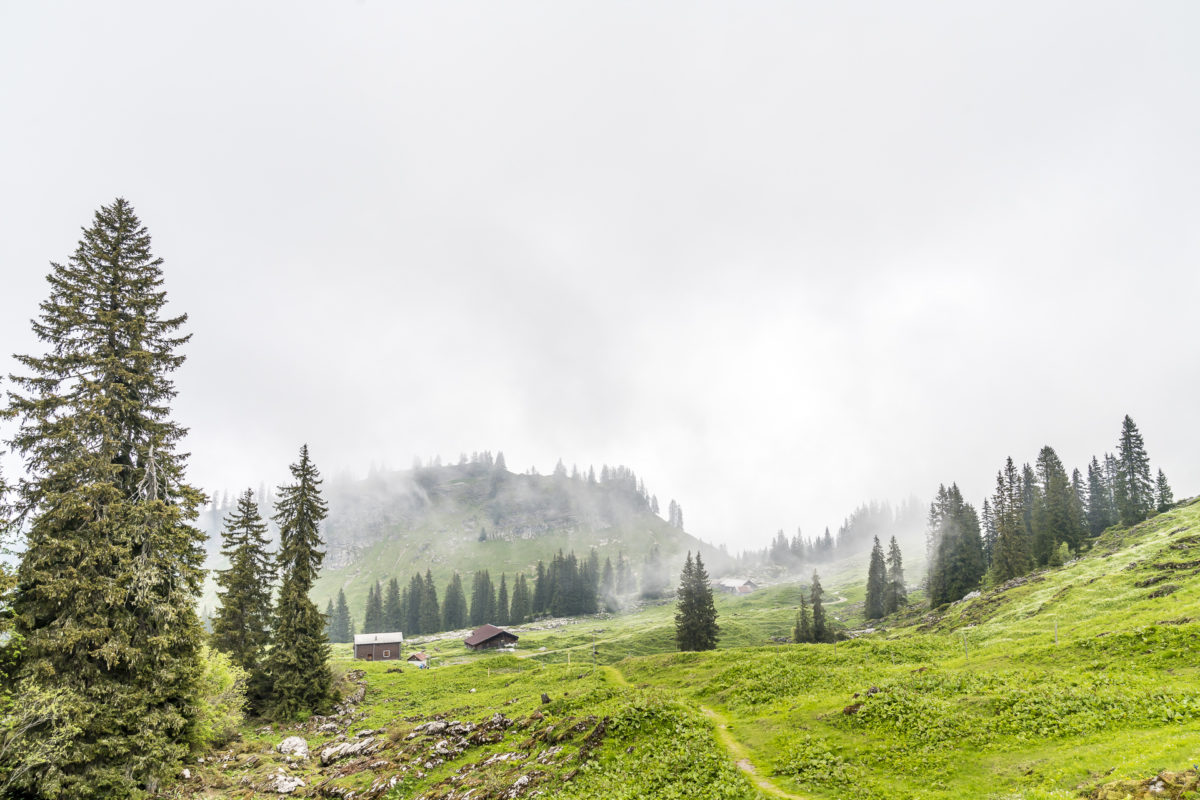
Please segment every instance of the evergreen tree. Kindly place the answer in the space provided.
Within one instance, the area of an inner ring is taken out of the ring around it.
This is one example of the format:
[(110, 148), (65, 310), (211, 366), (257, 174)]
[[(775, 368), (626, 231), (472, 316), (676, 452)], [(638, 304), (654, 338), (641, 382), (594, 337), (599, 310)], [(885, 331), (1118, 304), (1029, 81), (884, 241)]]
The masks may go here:
[(442, 621), (436, 589), (431, 572), (428, 568), (422, 586), (422, 597), (420, 615), (420, 624), (421, 632), (425, 634), (433, 633), (440, 630)]
[(1033, 532), (1034, 557), (1039, 565), (1047, 565), (1061, 543), (1066, 542), (1072, 551), (1078, 550), (1084, 531), (1077, 527), (1078, 521), (1074, 512), (1074, 488), (1060, 459), (1051, 447), (1047, 446), (1040, 451), (1037, 461), (1037, 485), (1034, 493)]
[(325, 619), (325, 628), (324, 628), (326, 639), (331, 642), (333, 641), (333, 628), (335, 613), (332, 599), (327, 601), (327, 606), (324, 617)]
[(304, 712), (324, 713), (331, 701), (332, 675), (328, 662), (329, 650), (319, 612), (308, 597), (324, 557), (319, 527), (327, 514), (327, 506), (320, 493), (321, 480), (304, 444), (298, 463), (289, 466), (294, 483), (280, 487), (273, 517), (280, 529), (280, 546), (277, 563), (282, 578), (274, 616), (271, 647), (265, 663), (273, 685), (269, 712), (277, 719), (291, 719)]
[(403, 632), (403, 618), (399, 585), (397, 580), (394, 576), (388, 583), (386, 597), (383, 606), (383, 621), (382, 630), (386, 632)]
[(985, 498), (981, 512), (981, 532), (983, 543), (983, 554), (986, 565), (990, 568), (996, 544), (997, 530), (994, 515), (992, 511), (990, 500)]
[(818, 574), (814, 569), (810, 591), (810, 603), (812, 610), (812, 641), (819, 643), (832, 642), (834, 638), (833, 633), (828, 624), (822, 600), (824, 592), (820, 582)]
[(1088, 531), (1094, 538), (1117, 521), (1112, 495), (1112, 487), (1107, 478), (1107, 473), (1094, 455), (1087, 469), (1087, 493), (1086, 522)]
[(977, 586), (985, 572), (983, 546), (978, 518), (973, 507), (964, 501), (957, 485), (953, 483), (949, 489), (939, 488), (938, 499), (931, 511), (930, 521), (932, 525), (933, 559), (930, 572), (929, 589), (931, 608), (958, 600)]
[(997, 474), (997, 488), (992, 500), (992, 508), (995, 519), (997, 535), (992, 567), (995, 579), (1000, 582), (1025, 574), (1033, 568), (1032, 544), (1026, 533), (1022, 517), (1022, 497), (1021, 478), (1010, 456), (1006, 461), (1005, 468)]
[(885, 615), (885, 595), (887, 591), (887, 578), (885, 561), (879, 540), (876, 535), (870, 557), (866, 588), (865, 617), (870, 620), (879, 619)]
[(465, 627), (467, 623), (467, 607), (464, 590), (460, 574), (455, 572), (446, 590), (442, 608), (443, 614), (443, 629), (448, 630), (457, 630)]
[(884, 614), (889, 615), (904, 607), (908, 601), (903, 569), (901, 552), (895, 537), (892, 535), (887, 560), (886, 588), (884, 595)]
[(470, 625), (477, 626), (491, 623), (495, 612), (496, 602), (494, 588), (487, 569), (475, 573), (470, 609)]
[(677, 608), (675, 616), (677, 648), (683, 651), (695, 651), (715, 649), (719, 633), (716, 612), (708, 576), (699, 553), (693, 558), (689, 550), (682, 572), (677, 597)]
[(1172, 490), (1163, 471), (1160, 468), (1157, 473), (1155, 498), (1156, 508), (1159, 513), (1164, 512), (1170, 509), (1174, 502)]
[(520, 625), (526, 623), (530, 616), (530, 596), (526, 578), (524, 574), (520, 573), (515, 580), (512, 594), (509, 621), (513, 625)]
[(214, 618), (211, 641), (214, 647), (228, 654), (233, 663), (250, 673), (255, 673), (268, 641), (271, 609), (271, 587), (274, 569), (273, 559), (268, 551), (267, 525), (263, 522), (251, 491), (247, 489), (238, 499), (235, 511), (225, 518), (221, 553), (229, 559), (229, 569), (217, 570), (218, 597), (221, 603)]
[(369, 588), (365, 611), (363, 627), (363, 633), (378, 633), (383, 631), (383, 613), (382, 590), (380, 583), (376, 581), (374, 585)]
[(407, 600), (407, 604), (402, 603), (405, 607), (405, 621), (407, 632), (411, 635), (419, 635), (427, 632), (422, 629), (422, 621), (424, 617), (422, 610), (425, 592), (423, 579), (419, 573), (414, 573), (407, 588), (405, 596)]
[(1115, 503), (1120, 522), (1125, 525), (1135, 524), (1145, 519), (1153, 508), (1154, 486), (1151, 480), (1149, 461), (1141, 434), (1131, 417), (1125, 415), (1118, 449), (1114, 487)]
[(347, 602), (343, 590), (339, 589), (332, 630), (331, 641), (342, 643), (351, 642), (353, 638), (351, 626), (351, 620)]
[(496, 619), (495, 624), (502, 626), (509, 624), (509, 595), (506, 580), (506, 575), (502, 573), (497, 599)]
[(539, 560), (536, 566), (535, 581), (531, 615), (547, 613), (549, 606), (550, 589), (548, 575), (543, 561)]
[(48, 348), (46, 356), (17, 355), (16, 359), (30, 374), (15, 377), (2, 417), (19, 423), (9, 443), (26, 464), (26, 476), (15, 488), (10, 524), (26, 532), (12, 600), (15, 632), (25, 646), (15, 692), (25, 700), (13, 712), (51, 711), (2, 752), (0, 795), (57, 798), (110, 798), (142, 795), (173, 773), (195, 739), (203, 632), (195, 608), (202, 578), (202, 533), (192, 526), (204, 496), (184, 481), (185, 456), (175, 450), (185, 430), (169, 417), (175, 389), (169, 375), (185, 361), (176, 351), (189, 337), (178, 333), (187, 316), (163, 317), (162, 260), (152, 255), (150, 236), (125, 199), (100, 208), (66, 265), (52, 264), (49, 295), (32, 327)]
[(813, 624), (811, 614), (806, 599), (802, 593), (800, 600), (800, 606), (793, 632), (793, 641), (796, 643), (811, 643), (815, 641), (813, 631)]

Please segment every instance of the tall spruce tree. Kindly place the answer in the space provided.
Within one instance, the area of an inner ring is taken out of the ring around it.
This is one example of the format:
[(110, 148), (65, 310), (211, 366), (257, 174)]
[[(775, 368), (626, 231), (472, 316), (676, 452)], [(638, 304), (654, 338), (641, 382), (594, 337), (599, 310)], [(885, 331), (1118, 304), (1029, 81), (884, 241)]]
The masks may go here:
[(1060, 545), (1065, 542), (1072, 551), (1077, 551), (1084, 534), (1074, 509), (1075, 499), (1074, 488), (1059, 457), (1050, 446), (1044, 446), (1040, 452), (1036, 462), (1037, 483), (1034, 493), (1032, 522), (1033, 534), (1033, 555), (1039, 565), (1047, 565)]
[(991, 568), (995, 579), (1000, 582), (1025, 574), (1033, 568), (1032, 544), (1026, 532), (1023, 520), (1021, 478), (1011, 457), (1006, 460), (1005, 468), (997, 474), (997, 487), (992, 499), (992, 507), (997, 532), (995, 549)]
[(885, 596), (887, 589), (887, 571), (881, 545), (876, 535), (870, 556), (866, 588), (865, 609), (864, 613), (866, 618), (872, 620), (882, 618), (885, 614)]
[(321, 480), (317, 469), (310, 459), (308, 447), (303, 445), (298, 462), (289, 466), (294, 483), (280, 487), (273, 517), (280, 530), (280, 548), (277, 559), (281, 580), (273, 621), (271, 646), (265, 663), (273, 688), (268, 712), (277, 719), (291, 719), (304, 712), (323, 713), (331, 703), (332, 674), (328, 663), (329, 650), (320, 613), (308, 596), (324, 558), (319, 526), (327, 514), (327, 506), (320, 493)]
[(443, 617), (443, 630), (457, 630), (465, 627), (467, 623), (467, 606), (461, 577), (459, 573), (455, 572), (446, 590), (442, 607)]
[(1157, 472), (1155, 496), (1156, 510), (1161, 513), (1168, 510), (1174, 503), (1173, 493), (1164, 472), (1160, 468)]
[(812, 641), (819, 643), (833, 642), (834, 637), (828, 624), (823, 604), (823, 597), (824, 591), (820, 582), (818, 572), (814, 570), (811, 583), (809, 600), (812, 610)]
[(151, 237), (126, 200), (100, 208), (67, 264), (52, 264), (49, 295), (32, 324), (35, 335), (48, 346), (45, 356), (16, 355), (27, 375), (15, 376), (2, 417), (19, 422), (9, 445), (25, 462), (26, 476), (14, 487), (12, 524), (26, 530), (12, 601), (15, 633), (25, 645), (15, 690), (22, 699), (3, 726), (25, 732), (3, 750), (0, 795), (52, 798), (140, 797), (173, 772), (195, 739), (202, 631), (195, 608), (202, 578), (202, 534), (192, 525), (204, 496), (184, 480), (185, 457), (175, 450), (186, 430), (171, 419), (170, 405), (176, 393), (170, 374), (185, 361), (177, 351), (190, 337), (178, 334), (187, 316), (166, 317), (161, 261), (151, 253)]
[(503, 626), (509, 624), (509, 612), (510, 608), (508, 587), (507, 587), (506, 574), (502, 573), (497, 596), (497, 606), (495, 624)]
[(403, 630), (403, 620), (399, 585), (397, 579), (394, 577), (389, 580), (383, 607), (383, 629), (387, 632), (399, 632)]
[(422, 585), (422, 596), (420, 618), (421, 632), (427, 634), (439, 631), (441, 627), (441, 616), (436, 588), (432, 576), (431, 571), (427, 569)]
[(350, 613), (343, 590), (339, 589), (334, 615), (331, 640), (340, 643), (352, 642), (352, 630)]
[(530, 616), (530, 595), (526, 578), (523, 573), (519, 573), (514, 583), (510, 608), (510, 625), (520, 625), (526, 623)]
[(1154, 486), (1151, 479), (1150, 467), (1142, 436), (1131, 416), (1125, 415), (1118, 447), (1114, 488), (1115, 503), (1120, 522), (1125, 525), (1135, 524), (1145, 519), (1154, 507)]
[(815, 641), (813, 633), (813, 627), (812, 618), (806, 598), (801, 593), (800, 602), (800, 606), (797, 615), (796, 622), (793, 629), (793, 641), (796, 643), (811, 643)]
[(889, 615), (903, 608), (908, 602), (901, 552), (895, 536), (891, 536), (887, 564), (886, 587), (884, 595), (884, 615)]
[(1107, 478), (1107, 472), (1094, 455), (1087, 469), (1087, 504), (1085, 517), (1088, 531), (1094, 538), (1116, 522), (1116, 517), (1112, 494), (1112, 487)]
[(408, 602), (402, 602), (405, 608), (405, 630), (411, 635), (418, 635), (427, 632), (422, 629), (422, 622), (423, 618), (422, 609), (425, 594), (423, 577), (418, 573), (413, 573), (404, 596)]
[(677, 592), (677, 608), (675, 616), (677, 648), (683, 651), (697, 651), (715, 649), (719, 634), (716, 611), (708, 576), (698, 551), (694, 560), (689, 550), (681, 575), (679, 588)]
[(383, 612), (382, 589), (378, 579), (368, 590), (368, 596), (364, 612), (363, 633), (378, 633), (383, 631)]
[(221, 605), (213, 619), (212, 645), (229, 655), (234, 664), (253, 674), (259, 670), (259, 663), (268, 642), (271, 611), (271, 590), (274, 574), (274, 559), (268, 551), (267, 525), (263, 522), (251, 491), (247, 489), (238, 499), (236, 509), (224, 521), (222, 552), (229, 560), (230, 568), (217, 571), (218, 597)]
[(979, 521), (973, 506), (965, 502), (957, 485), (953, 484), (947, 489), (940, 486), (937, 500), (931, 510), (929, 519), (932, 526), (933, 558), (930, 570), (929, 591), (931, 608), (958, 600), (978, 585), (986, 570)]

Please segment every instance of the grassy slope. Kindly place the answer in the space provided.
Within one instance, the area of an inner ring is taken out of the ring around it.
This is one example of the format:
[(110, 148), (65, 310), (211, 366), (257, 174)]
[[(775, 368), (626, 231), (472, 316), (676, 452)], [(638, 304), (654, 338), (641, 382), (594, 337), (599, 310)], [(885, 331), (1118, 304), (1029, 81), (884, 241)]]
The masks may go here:
[[(1200, 757), (1200, 621), (1200, 503), (1192, 503), (1128, 531), (1110, 531), (1079, 561), (933, 614), (917, 611), (872, 635), (830, 646), (772, 644), (770, 639), (789, 631), (799, 588), (779, 585), (744, 598), (721, 598), (722, 650), (697, 654), (670, 653), (672, 607), (667, 604), (612, 618), (589, 618), (523, 634), (519, 657), (466, 653), (450, 638), (423, 644), (449, 666), (391, 674), (389, 664), (368, 664), (369, 688), (362, 727), (387, 728), (397, 747), (355, 767), (329, 784), (360, 788), (403, 773), (389, 797), (441, 797), (476, 780), (479, 797), (498, 796), (523, 773), (549, 784), (573, 776), (555, 797), (750, 798), (763, 795), (735, 766), (706, 710), (725, 723), (742, 756), (783, 792), (814, 798), (1074, 797), (1082, 784), (1188, 766)], [(437, 714), (479, 722), (498, 710), (525, 723), (496, 743), (470, 750), (429, 771), (410, 767), (424, 738), (402, 738), (419, 721)], [(823, 581), (847, 599), (831, 609), (853, 624), (862, 589), (832, 571)], [(262, 753), (255, 768), (210, 768), (206, 781), (235, 787), (240, 777), (275, 768), (280, 757)], [(580, 747), (602, 717), (610, 717), (603, 739), (581, 759)], [(545, 764), (551, 725), (561, 733), (579, 728)], [(239, 748), (254, 752), (279, 739), (248, 731)], [(494, 752), (516, 752), (514, 760), (476, 767)], [(597, 669), (590, 665), (593, 634), (598, 641)], [(544, 709), (537, 699), (544, 690), (555, 699)], [(287, 766), (311, 778), (312, 766)], [(1167, 586), (1180, 587), (1161, 597), (1149, 596)], [(536, 709), (547, 719), (528, 721)], [(237, 796), (230, 787), (214, 796)]]

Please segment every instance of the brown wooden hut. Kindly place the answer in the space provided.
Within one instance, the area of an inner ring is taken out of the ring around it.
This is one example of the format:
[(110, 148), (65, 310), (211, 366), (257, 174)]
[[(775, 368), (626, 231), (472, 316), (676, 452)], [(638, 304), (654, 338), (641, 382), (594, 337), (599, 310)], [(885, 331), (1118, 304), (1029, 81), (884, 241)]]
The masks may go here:
[(498, 648), (517, 644), (519, 637), (509, 632), (490, 624), (485, 624), (474, 631), (464, 642), (467, 647), (473, 649)]
[(384, 633), (357, 634), (354, 637), (354, 658), (371, 661), (378, 660), (396, 660), (400, 658), (404, 635), (400, 632), (388, 632)]

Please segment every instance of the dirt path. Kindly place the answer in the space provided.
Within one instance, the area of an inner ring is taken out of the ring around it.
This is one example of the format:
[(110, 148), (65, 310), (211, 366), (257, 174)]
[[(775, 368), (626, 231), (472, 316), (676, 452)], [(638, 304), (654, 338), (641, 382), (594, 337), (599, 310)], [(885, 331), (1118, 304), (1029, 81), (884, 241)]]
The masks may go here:
[[(769, 796), (794, 800), (809, 800), (802, 796), (790, 793), (780, 788), (766, 778), (760, 775), (750, 759), (745, 747), (735, 739), (730, 731), (727, 718), (712, 708), (700, 704), (699, 710), (708, 718), (714, 722), (718, 741), (726, 750), (738, 768), (742, 770), (759, 789)], [(613, 666), (603, 666), (602, 668), (611, 679), (618, 684), (627, 687), (632, 686), (622, 673)]]

